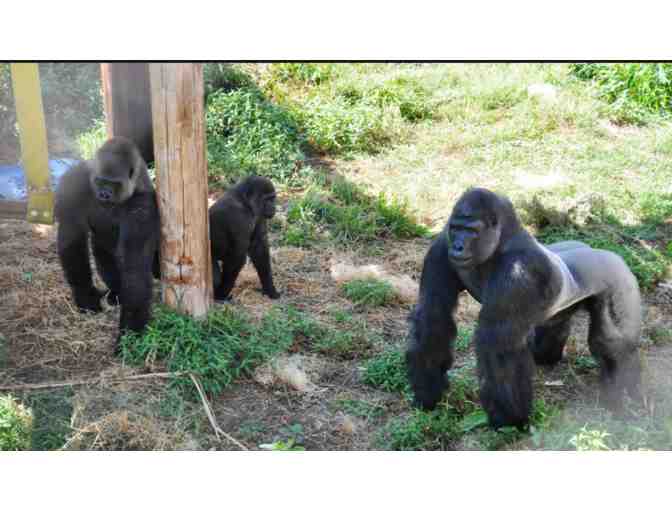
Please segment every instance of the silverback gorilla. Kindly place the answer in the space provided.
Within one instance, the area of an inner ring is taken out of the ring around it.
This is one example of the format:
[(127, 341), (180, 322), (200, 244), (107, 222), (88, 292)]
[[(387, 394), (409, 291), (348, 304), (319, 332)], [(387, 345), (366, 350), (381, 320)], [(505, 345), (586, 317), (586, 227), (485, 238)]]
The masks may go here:
[(120, 303), (119, 338), (126, 331), (142, 331), (149, 319), (152, 295), (152, 271), (157, 276), (157, 261), (160, 223), (154, 190), (148, 175), (146, 165), (135, 145), (127, 139), (117, 137), (109, 140), (98, 150), (93, 160), (81, 163), (64, 174), (57, 189), (55, 212), (58, 223), (57, 243), (59, 256), (66, 279), (71, 288), (76, 305), (81, 311), (99, 312), (101, 308), (100, 299), (106, 293), (94, 287), (89, 257), (89, 232), (97, 269), (109, 290), (107, 299), (110, 304)]
[(540, 364), (553, 364), (559, 362), (570, 331), (571, 316), (582, 306), (590, 315), (589, 348), (601, 367), (601, 399), (606, 406), (617, 411), (621, 409), (624, 389), (633, 397), (639, 397), (640, 371), (639, 344), (641, 322), (640, 297), (637, 281), (623, 260), (616, 254), (572, 241), (543, 246), (523, 229), (509, 200), (484, 189), (472, 188), (460, 197), (444, 230), (432, 244), (424, 261), (417, 306), (411, 315), (411, 338), (406, 354), (407, 369), (414, 395), (414, 405), (427, 409), (435, 408), (447, 385), (445, 374), (452, 364), (456, 326), (454, 316), (460, 291), (466, 290), (482, 305), (474, 335), (481, 401), (492, 427), (515, 426), (522, 428), (528, 424), (533, 398), (532, 378), (535, 361)]
[(273, 284), (266, 221), (274, 216), (276, 207), (276, 193), (272, 182), (265, 177), (252, 176), (245, 179), (229, 190), (213, 204), (209, 211), (210, 232), (215, 300), (219, 301), (228, 300), (235, 282), (249, 255), (261, 282), (263, 293), (275, 300), (280, 296)]

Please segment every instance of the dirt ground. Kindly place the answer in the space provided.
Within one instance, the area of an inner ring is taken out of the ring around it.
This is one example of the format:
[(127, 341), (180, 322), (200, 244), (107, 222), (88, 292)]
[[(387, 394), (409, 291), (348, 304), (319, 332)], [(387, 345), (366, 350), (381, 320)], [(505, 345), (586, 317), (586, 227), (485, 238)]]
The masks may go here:
[[(145, 373), (123, 365), (112, 353), (119, 310), (110, 307), (97, 316), (83, 315), (75, 310), (57, 258), (54, 227), (34, 226), (22, 221), (0, 220), (0, 393), (9, 392), (33, 406), (42, 448), (73, 448), (128, 449), (258, 449), (260, 445), (290, 436), (300, 439), (306, 450), (378, 450), (377, 434), (388, 421), (410, 412), (408, 404), (398, 395), (375, 389), (362, 383), (362, 359), (341, 359), (304, 351), (299, 347), (285, 357), (309, 376), (310, 387), (301, 392), (285, 384), (268, 383), (262, 376), (236, 382), (212, 402), (212, 412), (220, 428), (231, 437), (216, 437), (201, 402), (187, 403), (176, 396), (163, 378), (122, 379)], [(358, 264), (381, 263), (387, 271), (418, 278), (429, 240), (390, 242), (354, 252), (341, 252), (334, 248), (319, 247), (308, 249), (274, 246), (273, 251), (275, 280), (282, 294), (281, 303), (291, 304), (317, 318), (325, 318), (332, 307), (352, 308), (328, 274), (333, 263), (345, 260)], [(398, 304), (360, 313), (369, 328), (380, 332), (377, 350), (404, 345), (409, 304)], [(663, 287), (646, 296), (644, 308), (645, 338), (661, 328), (672, 329), (672, 301)], [(257, 317), (275, 304), (260, 294), (256, 274), (246, 267), (234, 292), (234, 304)], [(648, 346), (645, 354), (650, 374), (665, 388), (672, 389), (672, 350)], [(583, 376), (584, 388), (574, 386), (553, 388), (555, 399), (566, 400), (569, 407), (574, 399), (592, 398), (596, 393), (597, 369)], [(471, 298), (462, 299), (458, 314), (461, 324), (474, 323), (479, 307)], [(23, 391), (20, 386), (41, 383), (55, 384), (67, 381), (90, 381), (81, 384)], [(584, 340), (569, 342), (568, 351), (588, 353)], [(538, 373), (536, 383), (542, 386), (556, 376), (552, 370)], [(584, 339), (585, 319), (575, 323), (573, 337)], [(469, 450), (470, 444), (456, 444), (454, 448)], [(365, 408), (354, 406), (365, 401)]]

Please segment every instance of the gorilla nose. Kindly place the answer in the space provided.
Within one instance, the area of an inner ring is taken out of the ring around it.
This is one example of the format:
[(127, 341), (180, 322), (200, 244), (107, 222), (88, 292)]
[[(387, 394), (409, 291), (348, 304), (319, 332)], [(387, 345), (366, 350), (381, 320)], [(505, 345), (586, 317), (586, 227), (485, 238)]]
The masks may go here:
[(97, 198), (101, 201), (106, 202), (110, 201), (112, 198), (112, 193), (108, 190), (99, 190), (97, 194)]

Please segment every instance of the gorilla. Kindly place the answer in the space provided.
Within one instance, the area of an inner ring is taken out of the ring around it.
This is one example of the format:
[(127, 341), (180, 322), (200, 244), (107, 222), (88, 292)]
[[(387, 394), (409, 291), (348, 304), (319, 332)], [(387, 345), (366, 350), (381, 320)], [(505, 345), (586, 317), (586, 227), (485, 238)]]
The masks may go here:
[(56, 191), (55, 215), (58, 222), (57, 243), (59, 258), (67, 281), (71, 288), (75, 303), (81, 311), (98, 312), (102, 310), (100, 300), (107, 293), (96, 288), (93, 283), (89, 255), (89, 233), (97, 270), (108, 288), (107, 297), (108, 304), (121, 304), (118, 339), (127, 331), (141, 332), (149, 320), (152, 295), (153, 274), (158, 278), (158, 254), (160, 225), (156, 197), (145, 163), (132, 141), (116, 136), (104, 143), (97, 152), (93, 160), (80, 163), (66, 172), (61, 179)]
[(625, 390), (634, 398), (640, 397), (640, 372), (639, 343), (641, 323), (640, 296), (637, 281), (623, 260), (615, 253), (591, 248), (582, 242), (570, 241), (543, 246), (523, 229), (509, 199), (482, 188), (471, 188), (459, 198), (443, 231), (432, 244), (424, 260), (418, 302), (410, 317), (410, 339), (406, 354), (406, 364), (416, 406), (427, 410), (435, 407), (447, 386), (445, 374), (453, 362), (454, 343), (457, 331), (454, 316), (459, 293), (465, 290), (482, 304), (474, 336), (481, 401), (491, 427), (515, 426), (522, 430), (529, 422), (533, 397), (532, 379), (534, 364), (551, 365), (561, 360), (564, 347), (569, 335), (572, 315), (582, 307), (590, 314), (588, 344), (601, 369), (601, 402), (616, 412), (622, 411), (622, 398)]
[(223, 301), (228, 299), (240, 272), (249, 256), (256, 270), (262, 286), (262, 292), (272, 299), (277, 299), (280, 295), (273, 284), (266, 221), (275, 215), (276, 205), (276, 193), (272, 182), (267, 178), (251, 175), (230, 189), (210, 207), (209, 215), (215, 301)]

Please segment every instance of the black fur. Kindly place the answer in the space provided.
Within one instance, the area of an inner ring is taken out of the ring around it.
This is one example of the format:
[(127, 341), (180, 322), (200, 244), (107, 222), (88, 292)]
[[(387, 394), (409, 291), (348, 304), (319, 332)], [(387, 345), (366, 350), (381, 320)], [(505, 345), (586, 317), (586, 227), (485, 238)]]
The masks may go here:
[(126, 331), (142, 332), (149, 319), (152, 295), (152, 273), (158, 276), (158, 250), (160, 223), (155, 194), (144, 162), (132, 141), (117, 137), (109, 140), (97, 151), (95, 159), (75, 166), (62, 177), (57, 190), (55, 211), (58, 224), (57, 244), (60, 261), (67, 281), (71, 288), (76, 305), (81, 311), (98, 312), (102, 310), (100, 298), (107, 293), (94, 287), (89, 257), (89, 236), (98, 272), (108, 288), (107, 299), (110, 304), (120, 304), (119, 337)]
[(247, 178), (229, 190), (213, 204), (209, 211), (210, 231), (212, 254), (214, 289), (215, 300), (221, 301), (229, 299), (236, 280), (249, 255), (260, 279), (263, 293), (274, 300), (280, 296), (273, 283), (266, 222), (274, 216), (276, 195), (272, 181), (263, 177), (253, 176)]
[(559, 362), (570, 331), (571, 315), (582, 306), (590, 313), (589, 348), (601, 366), (602, 398), (607, 406), (617, 411), (621, 408), (624, 389), (633, 397), (639, 397), (640, 374), (639, 341), (641, 324), (640, 295), (636, 279), (622, 259), (613, 253), (595, 249), (576, 241), (563, 242), (544, 247), (523, 229), (510, 202), (506, 198), (477, 187), (468, 191), (459, 199), (444, 230), (433, 243), (424, 261), (418, 302), (411, 316), (411, 338), (406, 355), (407, 367), (416, 405), (426, 409), (435, 408), (447, 386), (444, 372), (452, 366), (456, 328), (454, 315), (460, 291), (467, 290), (482, 306), (474, 336), (477, 357), (481, 402), (493, 427), (510, 426), (525, 427), (529, 419), (533, 400), (532, 381), (534, 363), (553, 364)]

